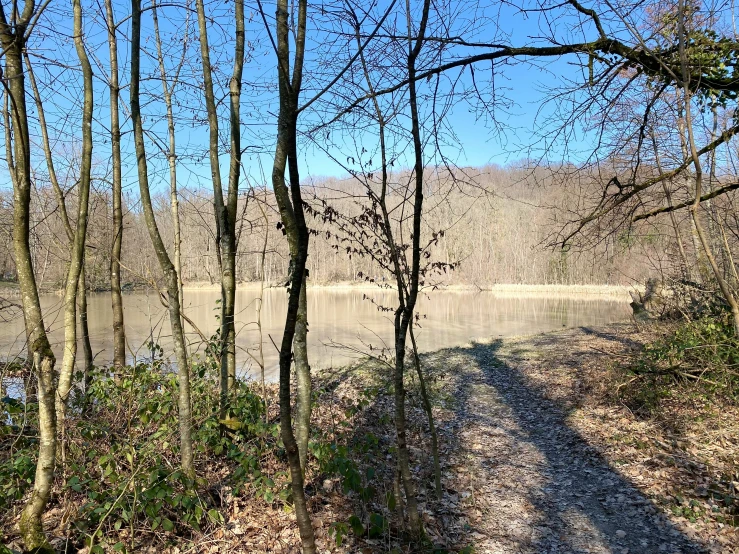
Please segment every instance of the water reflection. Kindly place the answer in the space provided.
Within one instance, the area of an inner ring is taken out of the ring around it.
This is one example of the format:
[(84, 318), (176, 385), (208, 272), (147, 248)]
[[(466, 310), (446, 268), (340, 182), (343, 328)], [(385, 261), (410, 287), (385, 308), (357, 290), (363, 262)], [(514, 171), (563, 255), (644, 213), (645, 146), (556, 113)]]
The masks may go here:
[[(502, 297), (490, 292), (454, 292), (442, 291), (420, 299), (421, 328), (416, 331), (421, 350), (432, 350), (466, 343), (477, 338), (537, 333), (565, 327), (602, 324), (628, 318), (630, 310), (627, 302), (601, 297), (545, 296)], [(312, 367), (323, 367), (345, 363), (357, 357), (357, 351), (392, 345), (392, 312), (381, 311), (378, 306), (394, 307), (393, 292), (328, 289), (309, 289), (309, 350)], [(152, 341), (162, 346), (166, 354), (171, 352), (171, 338), (167, 313), (154, 293), (124, 294), (124, 304), (129, 360), (144, 359), (150, 355), (147, 343)], [(256, 323), (257, 291), (241, 290), (237, 294), (237, 357), (240, 376), (257, 376), (257, 367), (247, 351), (257, 354), (259, 335)], [(278, 359), (275, 344), (280, 344), (287, 297), (285, 289), (270, 289), (265, 292), (262, 312), (263, 342), (267, 378), (276, 378)], [(97, 365), (110, 362), (112, 351), (112, 316), (109, 294), (90, 294), (88, 299), (91, 342)], [(218, 291), (186, 291), (185, 296), (186, 313), (208, 337), (217, 331)], [(61, 299), (52, 295), (41, 298), (52, 346), (61, 357), (63, 339)], [(20, 318), (12, 322), (0, 324), (0, 356), (11, 356), (24, 352), (23, 322)], [(189, 332), (188, 338), (193, 352), (202, 352), (204, 348), (199, 335)]]

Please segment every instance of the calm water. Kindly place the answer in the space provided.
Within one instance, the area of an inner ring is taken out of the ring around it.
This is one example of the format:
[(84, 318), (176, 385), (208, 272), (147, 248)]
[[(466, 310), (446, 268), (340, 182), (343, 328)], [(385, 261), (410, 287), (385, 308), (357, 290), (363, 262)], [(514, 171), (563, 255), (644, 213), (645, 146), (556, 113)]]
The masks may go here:
[[(628, 318), (631, 311), (627, 302), (593, 296), (580, 298), (531, 296), (502, 297), (490, 292), (435, 292), (420, 300), (421, 328), (417, 330), (417, 338), (422, 351), (465, 344), (475, 338), (528, 334), (575, 326), (604, 324)], [(309, 353), (312, 367), (323, 367), (345, 363), (359, 357), (358, 351), (367, 351), (369, 347), (392, 347), (392, 312), (383, 312), (363, 296), (368, 295), (379, 305), (394, 306), (392, 292), (327, 289), (309, 289)], [(150, 354), (147, 343), (152, 340), (162, 346), (166, 356), (171, 355), (171, 341), (168, 315), (154, 294), (134, 293), (124, 295), (124, 304), (127, 340), (130, 346), (129, 360), (147, 358)], [(257, 291), (243, 290), (237, 293), (237, 357), (240, 376), (258, 376), (258, 368), (247, 352), (258, 355), (259, 336), (256, 325)], [(281, 339), (287, 295), (284, 289), (267, 289), (265, 293), (262, 313), (265, 365), (268, 379), (276, 377), (278, 360), (277, 351), (270, 338), (279, 346)], [(97, 365), (109, 362), (112, 354), (112, 317), (109, 293), (90, 294), (88, 301), (91, 341)], [(217, 291), (186, 291), (185, 296), (186, 314), (209, 336), (217, 330)], [(51, 330), (50, 339), (57, 356), (61, 356), (63, 340), (61, 298), (54, 296), (42, 297), (46, 324)], [(0, 357), (12, 356), (25, 350), (22, 318), (9, 323), (0, 323)], [(203, 346), (197, 334), (187, 333), (192, 352), (202, 352)]]

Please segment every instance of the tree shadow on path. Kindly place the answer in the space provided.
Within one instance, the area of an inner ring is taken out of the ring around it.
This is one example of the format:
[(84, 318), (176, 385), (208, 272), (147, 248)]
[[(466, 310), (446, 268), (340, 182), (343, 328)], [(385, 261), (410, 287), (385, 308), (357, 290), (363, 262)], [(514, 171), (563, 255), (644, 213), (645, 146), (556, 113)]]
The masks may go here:
[(551, 399), (518, 368), (508, 365), (499, 340), (489, 344), (475, 343), (470, 347), (449, 349), (424, 356), (426, 364), (443, 368), (452, 379), (452, 400), (456, 423), (441, 437), (451, 449), (451, 474), (470, 483), (469, 497), (463, 494), (477, 553), (698, 553), (707, 551), (705, 546), (686, 537), (636, 487), (617, 472), (601, 454), (567, 423), (565, 410)]
[(642, 344), (640, 342), (613, 332), (605, 331), (601, 329), (583, 326), (579, 328), (586, 334), (612, 341), (619, 342), (630, 348), (635, 349), (641, 348)]

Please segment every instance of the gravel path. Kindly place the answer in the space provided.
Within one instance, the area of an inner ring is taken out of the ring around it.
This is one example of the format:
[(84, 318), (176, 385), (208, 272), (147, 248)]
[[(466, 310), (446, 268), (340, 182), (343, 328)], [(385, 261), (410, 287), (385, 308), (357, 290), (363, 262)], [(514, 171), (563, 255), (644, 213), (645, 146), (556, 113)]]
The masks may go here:
[(450, 408), (454, 415), (443, 426), (444, 450), (451, 453), (445, 478), (467, 485), (460, 493), (459, 507), (466, 512), (471, 527), (469, 534), (478, 553), (696, 553), (710, 551), (685, 536), (637, 489), (609, 466), (605, 459), (565, 422), (565, 413), (515, 367), (508, 364), (497, 343), (440, 351), (428, 356), (425, 362), (445, 369), (453, 385)]

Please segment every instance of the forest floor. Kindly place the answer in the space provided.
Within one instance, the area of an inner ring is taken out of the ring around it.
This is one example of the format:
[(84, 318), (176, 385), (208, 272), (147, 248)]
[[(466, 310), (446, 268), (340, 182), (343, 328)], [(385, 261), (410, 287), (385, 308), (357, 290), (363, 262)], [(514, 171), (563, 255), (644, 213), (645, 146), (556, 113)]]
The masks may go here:
[[(640, 412), (623, 391), (633, 385), (633, 377), (619, 368), (619, 363), (657, 335), (659, 328), (636, 329), (632, 323), (595, 328), (578, 328), (537, 335), (494, 340), (428, 353), (421, 358), (429, 379), (439, 437), (443, 493), (441, 501), (436, 499), (426, 423), (415, 382), (408, 387), (409, 445), (419, 488), (418, 496), (427, 534), (437, 549), (413, 549), (420, 552), (475, 552), (480, 554), (611, 553), (739, 553), (734, 486), (739, 486), (736, 470), (739, 409), (686, 392), (666, 397), (648, 413)], [(375, 486), (379, 491), (391, 491), (392, 397), (382, 365), (370, 364), (323, 374), (316, 380), (321, 392), (314, 425), (325, 429), (333, 406), (358, 406), (349, 423), (353, 437), (378, 439), (368, 458), (376, 471)], [(337, 480), (329, 479), (309, 487), (320, 552), (405, 552), (397, 538), (397, 521), (380, 500), (360, 501), (356, 495), (343, 493)], [(387, 516), (392, 530), (374, 538), (349, 534), (338, 547), (330, 524), (355, 514), (363, 521), (373, 511)], [(297, 552), (297, 534), (283, 529), (284, 547), (272, 543), (264, 552)], [(248, 544), (261, 552), (262, 539)], [(288, 525), (292, 516), (279, 516), (283, 525)]]
[[(408, 408), (410, 452), (428, 544), (409, 547), (402, 539), (399, 497), (394, 494), (393, 429), (393, 398), (389, 368), (381, 359), (320, 373), (315, 377), (314, 443), (305, 485), (320, 553), (426, 553), (530, 554), (739, 553), (737, 477), (739, 410), (732, 402), (678, 388), (646, 406), (640, 399), (645, 390), (620, 365), (660, 332), (659, 327), (619, 324), (595, 328), (573, 328), (534, 336), (493, 339), (422, 355), (438, 428), (443, 497), (436, 499), (429, 434), (411, 365), (409, 369)], [(234, 463), (223, 457), (199, 455), (197, 472), (208, 485), (198, 493), (221, 514), (222, 522), (195, 534), (178, 524), (172, 532), (156, 531), (142, 519), (135, 534), (109, 524), (108, 544), (118, 541), (127, 551), (181, 554), (200, 552), (298, 553), (299, 538), (293, 512), (271, 492), (287, 485), (284, 455), (278, 446), (260, 449), (260, 474), (275, 481), (267, 490), (254, 483), (237, 492), (233, 483)], [(54, 501), (44, 525), (60, 547), (71, 544), (70, 525), (84, 496), (66, 506)], [(12, 527), (17, 518), (8, 513), (6, 537), (11, 547), (19, 547)], [(276, 430), (277, 407), (273, 402), (268, 415)]]
[(641, 342), (654, 339), (655, 329), (637, 330), (632, 323), (596, 328), (579, 328), (527, 337), (505, 339), (435, 352), (423, 360), (431, 372), (442, 367), (446, 376), (439, 386), (449, 397), (448, 405), (437, 414), (445, 463), (444, 481), (468, 522), (476, 553), (578, 553), (739, 552), (734, 516), (736, 507), (737, 414), (737, 407), (684, 392), (667, 396), (648, 412), (641, 413), (627, 395), (615, 392), (633, 385), (633, 378), (619, 369), (617, 362), (640, 348)]

